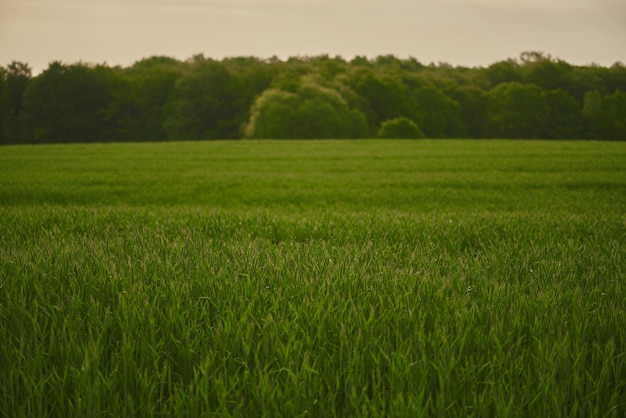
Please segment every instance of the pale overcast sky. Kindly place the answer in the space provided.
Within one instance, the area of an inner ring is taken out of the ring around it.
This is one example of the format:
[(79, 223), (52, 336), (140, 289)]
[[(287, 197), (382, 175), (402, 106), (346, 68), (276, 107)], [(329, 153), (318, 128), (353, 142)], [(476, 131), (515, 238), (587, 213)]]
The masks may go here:
[(184, 60), (198, 53), (215, 58), (230, 56), (252, 55), (265, 58), (275, 55), (281, 58), (297, 55), (339, 54), (348, 59), (358, 55), (373, 57), (380, 54), (393, 54), (401, 58), (413, 56), (423, 63), (446, 62), (454, 65), (485, 66), (497, 61), (518, 56), (523, 51), (542, 51), (575, 64), (596, 63), (609, 66), (618, 60), (626, 64), (626, 0), (290, 0), (0, 0), (0, 66), (15, 60), (27, 62), (37, 71), (45, 69), (51, 61), (58, 60), (68, 63), (80, 61), (127, 66), (140, 59), (154, 55), (165, 55)]

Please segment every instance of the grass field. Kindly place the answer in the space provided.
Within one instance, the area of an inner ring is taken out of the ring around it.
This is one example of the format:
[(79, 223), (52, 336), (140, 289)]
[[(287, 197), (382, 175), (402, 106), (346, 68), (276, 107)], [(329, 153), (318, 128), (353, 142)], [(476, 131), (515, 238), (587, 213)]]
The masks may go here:
[(626, 406), (626, 143), (513, 141), (241, 141), (0, 147), (0, 417), (166, 416), (578, 416), (625, 417)]

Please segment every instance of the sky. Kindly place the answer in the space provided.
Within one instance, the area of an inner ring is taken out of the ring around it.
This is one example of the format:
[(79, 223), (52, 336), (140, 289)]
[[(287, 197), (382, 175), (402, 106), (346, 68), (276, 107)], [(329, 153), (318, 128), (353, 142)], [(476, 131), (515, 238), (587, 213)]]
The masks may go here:
[(519, 56), (523, 51), (540, 51), (577, 65), (597, 64), (609, 66), (616, 62), (626, 63), (626, 0), (0, 0), (0, 65), (5, 66), (13, 60), (28, 63), (36, 73), (46, 68), (50, 62), (57, 60), (67, 63), (84, 62), (128, 66), (141, 59), (156, 55), (164, 55), (183, 60), (197, 54), (216, 59), (232, 56), (278, 57), (284, 59), (290, 56), (337, 55), (350, 59), (358, 55), (372, 57), (391, 54), (401, 58), (414, 57), (424, 64), (439, 63), (476, 67)]

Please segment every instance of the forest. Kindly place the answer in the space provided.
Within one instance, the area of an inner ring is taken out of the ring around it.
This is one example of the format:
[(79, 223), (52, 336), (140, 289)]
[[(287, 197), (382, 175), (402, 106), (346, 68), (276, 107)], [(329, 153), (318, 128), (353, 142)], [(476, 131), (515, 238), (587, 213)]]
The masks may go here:
[(423, 64), (415, 58), (402, 59), (392, 55), (369, 58), (360, 56), (347, 60), (339, 56), (293, 57), (283, 60), (277, 58), (235, 57), (218, 60), (196, 55), (184, 61), (162, 56), (144, 58), (127, 67), (98, 64), (53, 62), (36, 76), (28, 64), (15, 61), (0, 69), (0, 144), (190, 140), (257, 138), (291, 139), (326, 138), (480, 138), (585, 139), (626, 140), (626, 66), (618, 62), (610, 67), (596, 65), (576, 66), (541, 52), (524, 52), (518, 57), (496, 62), (486, 67), (464, 67), (445, 64)]

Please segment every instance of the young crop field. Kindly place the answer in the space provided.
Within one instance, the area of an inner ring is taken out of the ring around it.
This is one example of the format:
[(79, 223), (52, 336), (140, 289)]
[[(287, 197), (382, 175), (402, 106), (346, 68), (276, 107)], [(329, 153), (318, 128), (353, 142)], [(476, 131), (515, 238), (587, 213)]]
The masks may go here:
[(626, 404), (626, 143), (519, 141), (239, 141), (17, 146), (0, 146), (0, 417), (154, 416), (464, 416), (625, 417)]

